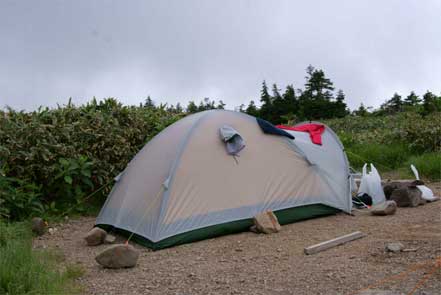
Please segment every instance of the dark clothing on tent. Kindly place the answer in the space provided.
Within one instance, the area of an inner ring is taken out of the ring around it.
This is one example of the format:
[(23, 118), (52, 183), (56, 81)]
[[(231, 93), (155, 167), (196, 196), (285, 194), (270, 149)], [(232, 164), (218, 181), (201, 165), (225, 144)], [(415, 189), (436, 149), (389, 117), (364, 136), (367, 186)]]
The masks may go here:
[(295, 137), (287, 132), (280, 129), (275, 126), (267, 121), (259, 118), (256, 118), (258, 124), (264, 133), (282, 136), (285, 136), (291, 139), (295, 139)]
[(298, 126), (292, 126), (278, 125), (275, 127), (282, 129), (295, 131), (308, 132), (310, 135), (311, 140), (314, 144), (321, 145), (322, 145), (321, 135), (325, 130), (325, 126), (321, 124), (317, 124), (311, 123), (309, 124), (305, 124)]

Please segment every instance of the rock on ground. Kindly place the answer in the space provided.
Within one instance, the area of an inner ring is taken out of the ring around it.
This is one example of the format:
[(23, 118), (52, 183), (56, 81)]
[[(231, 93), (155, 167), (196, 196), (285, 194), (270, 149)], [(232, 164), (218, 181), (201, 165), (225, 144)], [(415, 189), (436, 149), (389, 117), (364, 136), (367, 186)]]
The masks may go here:
[(389, 252), (399, 252), (403, 250), (404, 249), (404, 245), (402, 243), (398, 242), (393, 242), (395, 243), (390, 243), (386, 245), (386, 250)]
[(272, 211), (266, 211), (255, 216), (253, 219), (255, 225), (255, 229), (259, 232), (267, 234), (279, 232), (281, 228), (281, 227), (275, 215)]
[(102, 229), (98, 227), (94, 227), (93, 229), (88, 232), (88, 233), (84, 238), (88, 246), (94, 246), (99, 245), (103, 243), (106, 237), (107, 233)]
[(390, 197), (390, 200), (392, 200), (396, 202), (398, 207), (416, 207), (419, 205), (424, 203), (424, 201), (421, 196), (423, 196), (422, 195), (421, 191), (417, 188), (407, 187), (408, 188), (403, 188), (395, 189), (392, 193)]
[(31, 228), (33, 232), (40, 236), (44, 234), (46, 229), (46, 225), (43, 219), (42, 218), (34, 217), (36, 218), (32, 218), (31, 224)]
[(393, 201), (389, 200), (371, 207), (371, 211), (370, 211), (372, 215), (383, 216), (388, 215), (394, 215), (397, 209), (397, 205), (395, 201)]
[(95, 259), (98, 263), (104, 267), (109, 268), (124, 268), (133, 267), (136, 265), (139, 255), (139, 253), (133, 246), (124, 244), (117, 244), (109, 247), (102, 252), (97, 255)]
[(116, 241), (116, 237), (112, 235), (108, 234), (107, 234), (104, 241), (107, 244), (112, 244)]

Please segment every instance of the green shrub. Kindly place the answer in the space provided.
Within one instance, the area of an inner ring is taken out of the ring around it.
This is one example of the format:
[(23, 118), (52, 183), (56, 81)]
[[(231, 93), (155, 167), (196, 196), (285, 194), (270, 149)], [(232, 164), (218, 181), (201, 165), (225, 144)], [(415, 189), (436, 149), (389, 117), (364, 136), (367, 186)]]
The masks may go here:
[[(163, 107), (123, 106), (114, 99), (107, 99), (98, 103), (96, 99), (85, 105), (77, 107), (70, 104), (55, 109), (41, 108), (35, 112), (0, 111), (0, 168), (7, 180), (3, 180), (0, 189), (0, 201), (8, 209), (0, 214), (7, 215), (12, 219), (20, 219), (34, 209), (24, 208), (23, 215), (13, 208), (14, 203), (9, 201), (11, 197), (4, 198), (10, 192), (18, 192), (13, 194), (17, 199), (19, 191), (25, 191), (21, 199), (31, 199), (30, 203), (19, 202), (20, 206), (35, 206), (38, 199), (46, 208), (55, 211), (70, 205), (75, 205), (75, 210), (85, 210), (81, 204), (81, 199), (112, 179), (123, 170), (132, 157), (144, 146), (146, 142), (167, 126), (179, 119), (183, 115), (168, 111)], [(38, 196), (30, 196), (30, 186), (38, 186)], [(101, 195), (106, 195), (110, 188)]]
[(421, 179), (437, 180), (437, 181), (441, 180), (441, 153), (427, 153), (417, 156), (413, 156), (408, 159), (401, 170), (402, 171), (413, 177), (413, 175), (410, 169), (410, 165), (413, 164), (417, 169)]
[(357, 144), (345, 149), (351, 166), (358, 169), (362, 167), (364, 163), (373, 163), (379, 170), (386, 171), (392, 170), (397, 168), (401, 166), (409, 157), (411, 153), (408, 147), (402, 144), (383, 145), (381, 144)]
[(373, 144), (392, 145), (399, 144), (406, 145), (412, 152), (429, 152), (440, 151), (441, 147), (441, 113), (433, 113), (427, 116), (423, 116), (415, 112), (405, 112), (394, 115), (374, 117), (376, 116), (363, 117), (355, 116), (349, 116), (339, 119), (334, 119), (325, 121), (339, 136), (346, 148), (354, 144)]
[(55, 256), (46, 250), (32, 250), (32, 236), (27, 223), (21, 223), (7, 224), (0, 222), (0, 294), (20, 295), (27, 294), (74, 294), (80, 290), (74, 287), (72, 277), (80, 275), (78, 270), (74, 274), (60, 271)]
[(3, 176), (0, 170), (0, 219), (5, 218), (22, 219), (34, 215), (44, 213), (44, 206), (41, 200), (41, 185), (37, 185), (15, 178)]

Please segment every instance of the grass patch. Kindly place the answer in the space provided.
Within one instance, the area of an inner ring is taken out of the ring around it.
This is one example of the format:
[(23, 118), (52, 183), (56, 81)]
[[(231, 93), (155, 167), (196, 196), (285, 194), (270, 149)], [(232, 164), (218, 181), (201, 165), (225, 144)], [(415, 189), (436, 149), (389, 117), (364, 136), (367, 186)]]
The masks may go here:
[(386, 145), (376, 144), (355, 144), (345, 149), (352, 168), (360, 169), (364, 163), (373, 163), (379, 170), (386, 171), (396, 169), (400, 167), (408, 160), (411, 155), (411, 151), (409, 150), (407, 146), (399, 144)]
[(7, 224), (0, 221), (0, 294), (20, 295), (25, 294), (76, 294), (80, 291), (73, 283), (73, 278), (76, 278), (83, 273), (77, 268), (72, 268), (70, 265), (65, 271), (61, 271), (58, 264), (59, 258), (55, 252), (51, 252), (47, 250), (32, 250), (32, 235), (29, 224), (25, 222)]
[(410, 165), (413, 164), (417, 169), (421, 178), (430, 180), (437, 181), (441, 180), (441, 153), (434, 152), (432, 153), (428, 153), (420, 155), (410, 157), (405, 163), (400, 171), (399, 169), (400, 174), (411, 176), (413, 177), (413, 174), (410, 169)]

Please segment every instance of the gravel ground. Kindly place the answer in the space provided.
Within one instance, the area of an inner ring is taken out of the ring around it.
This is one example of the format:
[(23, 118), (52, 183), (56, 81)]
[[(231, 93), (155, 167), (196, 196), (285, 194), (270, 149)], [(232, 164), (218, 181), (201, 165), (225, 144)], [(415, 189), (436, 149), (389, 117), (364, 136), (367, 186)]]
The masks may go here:
[[(87, 247), (81, 238), (94, 225), (94, 217), (84, 217), (56, 225), (57, 231), (52, 235), (47, 234), (34, 240), (34, 248), (48, 247), (61, 250), (64, 254), (66, 263), (74, 263), (82, 265), (86, 272), (78, 281), (86, 294), (361, 294), (377, 294), (371, 290), (391, 290), (395, 294), (409, 294), (419, 281), (431, 273), (435, 260), (441, 258), (441, 200), (414, 208), (399, 208), (395, 215), (382, 217), (370, 215), (363, 211), (355, 211), (355, 216), (341, 214), (299, 222), (283, 226), (280, 234), (262, 235), (246, 232), (179, 246), (154, 252), (137, 245), (141, 253), (137, 267), (130, 269), (112, 270), (100, 268), (93, 257), (107, 246)], [(304, 247), (349, 233), (361, 230), (367, 237), (307, 257), (303, 252)], [(441, 294), (441, 269), (436, 267), (434, 272), (414, 294)], [(388, 242), (402, 242), (407, 249), (418, 249), (410, 252), (388, 253), (384, 249)], [(429, 184), (437, 195), (441, 195), (441, 183)], [(421, 268), (398, 277), (392, 277), (421, 264)], [(390, 280), (382, 283), (385, 278)]]

